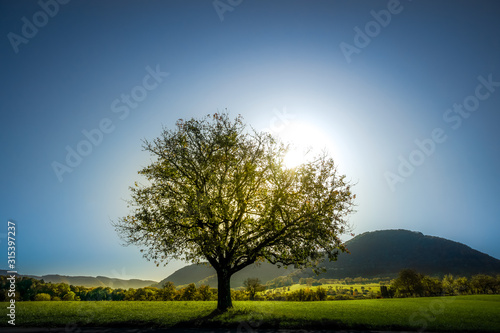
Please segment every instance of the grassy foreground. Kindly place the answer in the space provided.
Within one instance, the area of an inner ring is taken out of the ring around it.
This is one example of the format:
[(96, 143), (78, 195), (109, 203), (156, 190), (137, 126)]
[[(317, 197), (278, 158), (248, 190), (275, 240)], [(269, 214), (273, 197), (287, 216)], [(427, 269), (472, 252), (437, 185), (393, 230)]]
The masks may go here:
[[(140, 302), (112, 301), (90, 302), (16, 302), (16, 327), (97, 326), (176, 327), (219, 327), (270, 328), (365, 329), (389, 329), (464, 332), (482, 331), (487, 332), (500, 332), (500, 295), (475, 295), (471, 296), (396, 299), (384, 299), (341, 301), (305, 302), (242, 301), (234, 302), (234, 309), (222, 315), (209, 316), (216, 306), (216, 302)], [(0, 326), (8, 326), (4, 318)], [(4, 310), (8, 303), (0, 303)]]

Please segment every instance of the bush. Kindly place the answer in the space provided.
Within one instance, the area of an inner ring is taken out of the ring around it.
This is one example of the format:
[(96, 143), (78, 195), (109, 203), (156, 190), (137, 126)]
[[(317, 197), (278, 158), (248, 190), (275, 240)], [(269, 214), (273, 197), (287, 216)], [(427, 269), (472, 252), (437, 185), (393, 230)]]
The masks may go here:
[(181, 300), (187, 301), (196, 300), (198, 297), (198, 295), (196, 287), (194, 283), (192, 283), (187, 286), (187, 287), (182, 289), (181, 292)]
[(49, 301), (51, 300), (51, 296), (48, 294), (44, 293), (40, 293), (35, 296), (35, 301)]
[(75, 296), (76, 296), (74, 292), (71, 291), (67, 293), (63, 296), (63, 300), (66, 301), (73, 301), (75, 300)]
[(326, 289), (322, 288), (323, 287), (318, 287), (316, 290), (315, 295), (317, 300), (322, 301), (326, 300), (327, 298), (327, 293)]
[(353, 298), (346, 295), (337, 295), (333, 298), (336, 300), (352, 300)]

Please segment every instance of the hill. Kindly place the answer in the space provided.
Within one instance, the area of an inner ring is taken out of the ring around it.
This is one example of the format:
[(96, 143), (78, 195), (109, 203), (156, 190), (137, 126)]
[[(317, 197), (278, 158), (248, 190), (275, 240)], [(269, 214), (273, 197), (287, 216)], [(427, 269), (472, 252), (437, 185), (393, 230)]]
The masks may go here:
[[(177, 286), (193, 283), (197, 285), (205, 284), (215, 288), (217, 287), (216, 271), (212, 267), (205, 264), (193, 264), (184, 267), (178, 270), (160, 282), (157, 286), (161, 287), (168, 281), (172, 282)], [(261, 263), (248, 266), (240, 271), (234, 274), (231, 279), (231, 288), (237, 288), (243, 286), (243, 281), (249, 277), (254, 278), (259, 278), (264, 283), (277, 277), (287, 275), (296, 271), (293, 267), (283, 268), (279, 268), (275, 265), (267, 263)]]
[[(461, 243), (438, 237), (424, 235), (419, 232), (404, 230), (381, 230), (361, 234), (346, 242), (350, 254), (344, 253), (340, 254), (338, 260), (334, 262), (325, 261), (322, 265), (326, 268), (326, 272), (317, 276), (309, 269), (296, 270), (290, 267), (286, 270), (267, 263), (256, 266), (250, 266), (235, 274), (231, 281), (231, 288), (239, 288), (247, 277), (258, 277), (263, 283), (279, 276), (289, 275), (297, 282), (299, 278), (307, 277), (337, 279), (361, 277), (368, 278), (375, 278), (396, 277), (400, 269), (411, 268), (428, 275), (441, 277), (446, 274), (450, 274), (469, 277), (476, 274), (486, 274), (493, 275), (500, 274), (500, 260), (473, 249)], [(159, 283), (161, 286), (167, 281), (172, 281), (176, 286), (192, 283), (199, 285), (203, 283), (214, 287), (218, 286), (214, 269), (205, 265), (190, 265), (180, 269)]]
[(346, 243), (351, 254), (340, 254), (337, 262), (325, 262), (326, 269), (325, 278), (369, 277), (396, 276), (401, 269), (408, 268), (414, 269), (421, 273), (433, 276), (442, 276), (446, 274), (450, 274), (468, 277), (477, 274), (500, 274), (500, 260), (473, 249), (461, 243), (438, 237), (422, 235), (422, 233), (405, 230), (381, 230), (383, 231), (366, 232), (355, 237)]
[[(140, 288), (153, 285), (157, 283), (156, 281), (135, 279), (127, 280), (102, 276), (93, 277), (89, 276), (68, 276), (53, 274), (51, 275), (36, 276), (32, 275), (19, 275), (41, 280), (42, 278), (47, 283), (65, 283), (70, 285), (90, 287), (104, 287), (128, 289), (129, 288)], [(0, 270), (0, 275), (7, 275), (7, 270)]]

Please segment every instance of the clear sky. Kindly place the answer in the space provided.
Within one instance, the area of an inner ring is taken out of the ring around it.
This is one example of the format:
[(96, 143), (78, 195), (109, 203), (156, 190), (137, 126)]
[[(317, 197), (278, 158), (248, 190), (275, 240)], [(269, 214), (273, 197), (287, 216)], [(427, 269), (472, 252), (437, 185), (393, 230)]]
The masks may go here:
[(23, 274), (103, 275), (112, 277), (160, 280), (185, 264), (177, 261), (160, 268), (142, 258), (138, 247), (123, 247), (110, 222), (127, 214), (128, 186), (141, 179), (136, 172), (151, 161), (149, 155), (141, 150), (141, 139), (155, 139), (163, 126), (172, 127), (177, 119), (198, 117), (227, 109), (233, 115), (241, 114), (254, 129), (271, 131), (298, 144), (304, 142), (317, 148), (325, 146), (337, 162), (340, 170), (356, 183), (358, 211), (350, 220), (356, 233), (384, 229), (408, 229), (465, 243), (475, 249), (500, 259), (500, 206), (499, 202), (500, 174), (500, 1), (252, 1), (248, 0), (192, 1), (79, 1), (75, 0), (5, 1), (0, 2), (1, 143), (0, 246), (2, 251), (0, 268), (7, 268), (6, 232), (9, 218), (17, 223), (17, 270)]

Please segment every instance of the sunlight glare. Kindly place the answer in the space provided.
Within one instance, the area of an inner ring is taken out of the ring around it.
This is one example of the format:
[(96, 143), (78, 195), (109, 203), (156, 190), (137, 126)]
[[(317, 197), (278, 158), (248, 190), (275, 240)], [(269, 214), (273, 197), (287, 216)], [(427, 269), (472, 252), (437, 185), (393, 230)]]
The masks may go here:
[(310, 159), (316, 156), (324, 150), (332, 154), (333, 147), (327, 135), (318, 127), (305, 122), (293, 121), (277, 134), (283, 142), (291, 144), (290, 149), (284, 159), (285, 168), (294, 168), (306, 162)]

